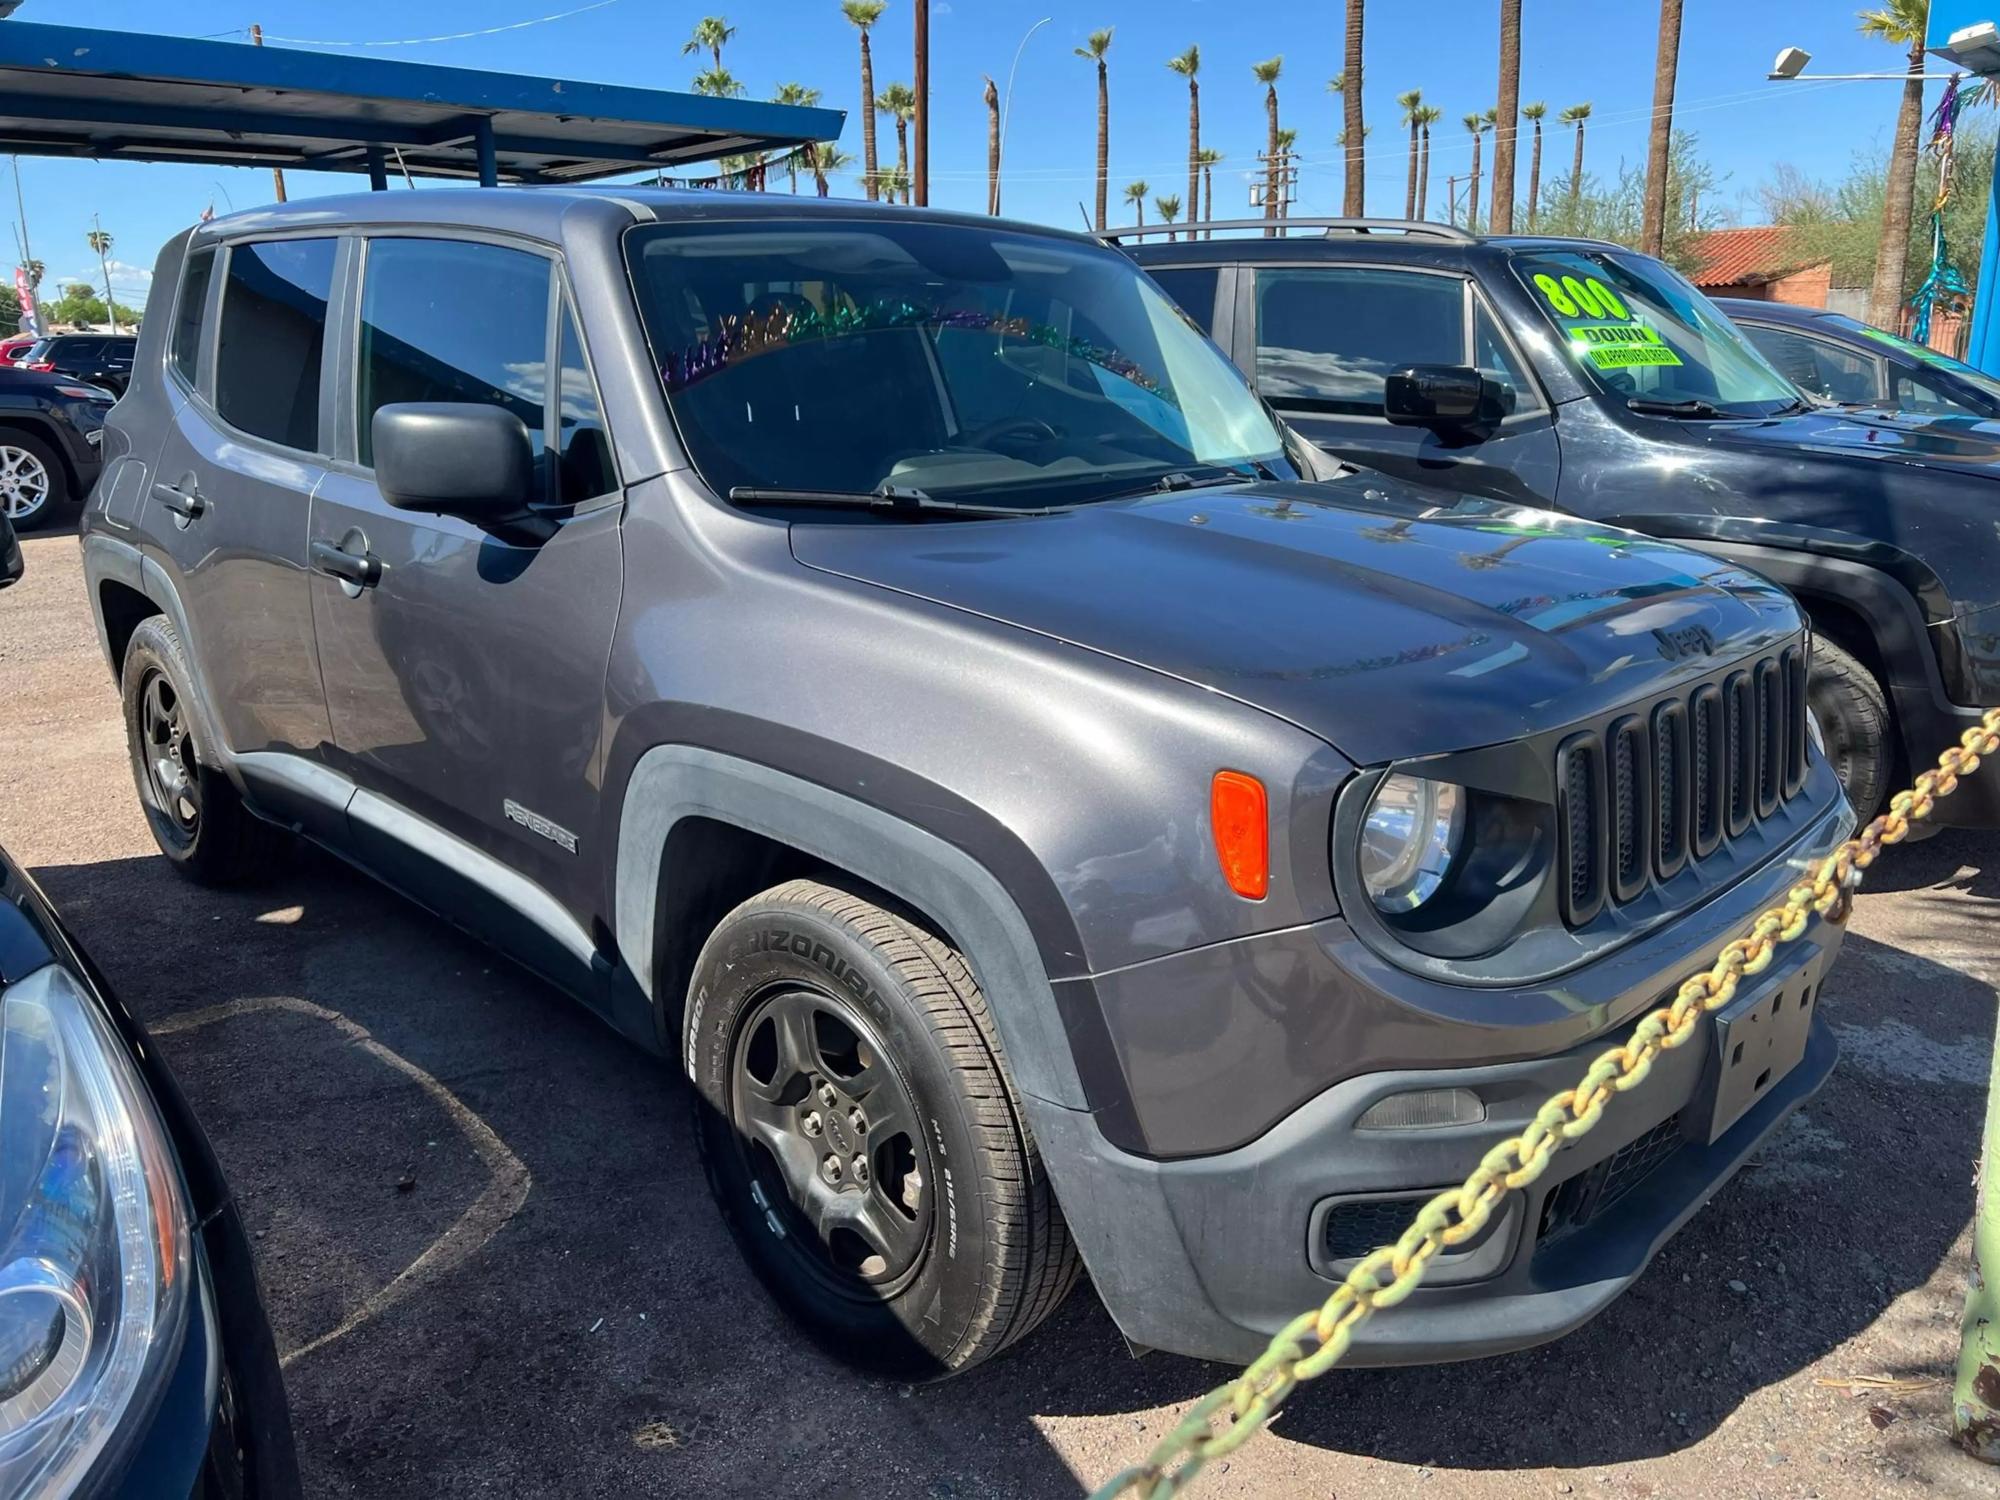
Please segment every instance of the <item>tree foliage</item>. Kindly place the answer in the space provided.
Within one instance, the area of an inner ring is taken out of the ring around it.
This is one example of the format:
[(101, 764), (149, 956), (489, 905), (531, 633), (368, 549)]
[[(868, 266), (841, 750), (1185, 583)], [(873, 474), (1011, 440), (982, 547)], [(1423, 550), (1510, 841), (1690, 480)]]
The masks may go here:
[[(103, 327), (109, 324), (110, 318), (103, 298), (86, 283), (76, 282), (63, 285), (61, 297), (53, 301), (42, 301), (37, 308), (44, 328), (60, 325)], [(135, 327), (140, 318), (140, 312), (118, 303), (117, 312), (121, 328)]]
[[(1621, 164), (1615, 181), (1607, 183), (1586, 171), (1580, 191), (1573, 194), (1569, 173), (1544, 181), (1536, 222), (1537, 234), (1596, 238), (1638, 248), (1642, 242), (1646, 174), (1644, 164)], [(1701, 260), (1695, 247), (1703, 233), (1723, 223), (1719, 191), (1723, 178), (1700, 154), (1698, 136), (1691, 131), (1675, 130), (1670, 147), (1662, 258), (1685, 273)], [(1525, 222), (1524, 204), (1516, 216)]]
[[(1801, 262), (1831, 260), (1835, 285), (1868, 285), (1881, 250), (1887, 171), (1879, 152), (1856, 152), (1845, 177), (1835, 184), (1812, 179), (1788, 164), (1779, 164), (1758, 193), (1769, 223), (1794, 225)], [(1996, 149), (1996, 125), (1991, 119), (1961, 115), (1956, 134), (1953, 196), (1945, 211), (1945, 229), (1950, 253), (1971, 286), (1976, 286)], [(1930, 207), (1937, 193), (1939, 165), (1934, 157), (1925, 152), (1917, 170), (1916, 197), (1919, 212), (1911, 226), (1903, 298), (1913, 294), (1928, 272), (1931, 260)]]

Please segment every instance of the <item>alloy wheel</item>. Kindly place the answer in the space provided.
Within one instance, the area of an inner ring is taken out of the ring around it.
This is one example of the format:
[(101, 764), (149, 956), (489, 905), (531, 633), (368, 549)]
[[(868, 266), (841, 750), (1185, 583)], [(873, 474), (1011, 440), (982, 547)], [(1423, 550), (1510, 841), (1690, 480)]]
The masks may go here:
[(905, 1286), (920, 1268), (930, 1235), (933, 1195), (929, 1157), (914, 1100), (867, 1023), (847, 1004), (828, 992), (789, 986), (768, 996), (750, 1012), (737, 1037), (729, 1080), (735, 1136), (750, 1168), (751, 1192), (770, 1229), (816, 1278), (841, 1295), (875, 1301)]
[(147, 781), (155, 802), (185, 836), (193, 837), (200, 829), (200, 777), (185, 706), (170, 679), (156, 671), (149, 675), (141, 691), (141, 752)]
[(0, 444), (0, 510), (12, 521), (24, 521), (38, 513), (48, 501), (50, 490), (50, 476), (44, 463), (38, 456), (24, 448), (8, 444)]

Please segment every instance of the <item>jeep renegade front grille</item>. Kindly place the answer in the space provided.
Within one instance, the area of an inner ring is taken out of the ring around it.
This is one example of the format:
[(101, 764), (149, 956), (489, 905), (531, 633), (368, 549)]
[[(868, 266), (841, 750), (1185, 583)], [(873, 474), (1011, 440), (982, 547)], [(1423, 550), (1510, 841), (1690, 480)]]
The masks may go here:
[(1555, 779), (1559, 822), (1559, 883), (1565, 920), (1574, 927), (1588, 923), (1607, 903), (1620, 906), (1639, 897), (1652, 883), (1673, 878), (1690, 859), (1700, 861), (1778, 812), (1803, 786), (1806, 767), (1805, 658), (1796, 645), (1687, 693), (1615, 719), (1605, 728), (1571, 735), (1558, 748)]

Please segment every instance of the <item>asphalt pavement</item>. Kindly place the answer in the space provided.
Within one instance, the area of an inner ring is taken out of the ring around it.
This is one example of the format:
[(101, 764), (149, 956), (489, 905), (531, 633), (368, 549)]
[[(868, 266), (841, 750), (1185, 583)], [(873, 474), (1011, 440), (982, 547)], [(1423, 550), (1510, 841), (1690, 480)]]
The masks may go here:
[[(552, 1495), (902, 1497), (1072, 1496), (1154, 1443), (1181, 1407), (1227, 1372), (1169, 1356), (1133, 1360), (1085, 1284), (1035, 1339), (965, 1379), (919, 1389), (855, 1376), (796, 1337), (741, 1264), (705, 1194), (683, 1082), (546, 986), (330, 858), (306, 852), (271, 886), (217, 895), (181, 883), (155, 854), (135, 801), (115, 695), (89, 619), (74, 535), (25, 538), (27, 579), (0, 595), (0, 839), (44, 886), (128, 1003), (150, 1025), (209, 1129), (250, 1227), (286, 1373), (308, 1488), (316, 1496)], [(1948, 1444), (1948, 1385), (1968, 1256), (1972, 1177), (2000, 975), (2000, 836), (1949, 833), (1885, 855), (1859, 899), (1845, 952), (1821, 994), (1844, 1048), (1836, 1078), (1665, 1251), (1634, 1290), (1594, 1323), (1543, 1350), (1456, 1367), (1334, 1373), (1296, 1395), (1270, 1432), (1203, 1474), (1198, 1496), (1924, 1496), (2000, 1495), (2000, 1478)]]

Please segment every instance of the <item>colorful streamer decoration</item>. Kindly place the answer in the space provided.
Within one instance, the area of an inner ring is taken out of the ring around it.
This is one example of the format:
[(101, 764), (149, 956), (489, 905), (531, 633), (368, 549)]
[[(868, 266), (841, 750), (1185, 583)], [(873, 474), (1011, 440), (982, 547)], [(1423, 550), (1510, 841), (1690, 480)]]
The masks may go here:
[(1938, 187), (1931, 214), (1932, 257), (1928, 273), (1910, 302), (1915, 314), (1909, 337), (1916, 343), (1928, 346), (1933, 314), (1942, 307), (1945, 312), (1960, 312), (1971, 293), (1964, 276), (1952, 259), (1945, 231), (1944, 214), (1953, 194), (1955, 158), (1955, 128), (1963, 100), (1957, 75), (1952, 76), (1931, 118), (1932, 134), (1926, 148), (1940, 165)]
[(841, 304), (826, 312), (815, 306), (774, 308), (768, 313), (723, 316), (715, 333), (665, 360), (662, 372), (668, 391), (679, 391), (744, 360), (779, 348), (871, 332), (900, 329), (932, 331), (948, 328), (981, 332), (1038, 343), (1124, 379), (1172, 405), (1178, 405), (1154, 376), (1121, 354), (1048, 325), (973, 309), (940, 310), (904, 300), (881, 299), (865, 305)]

